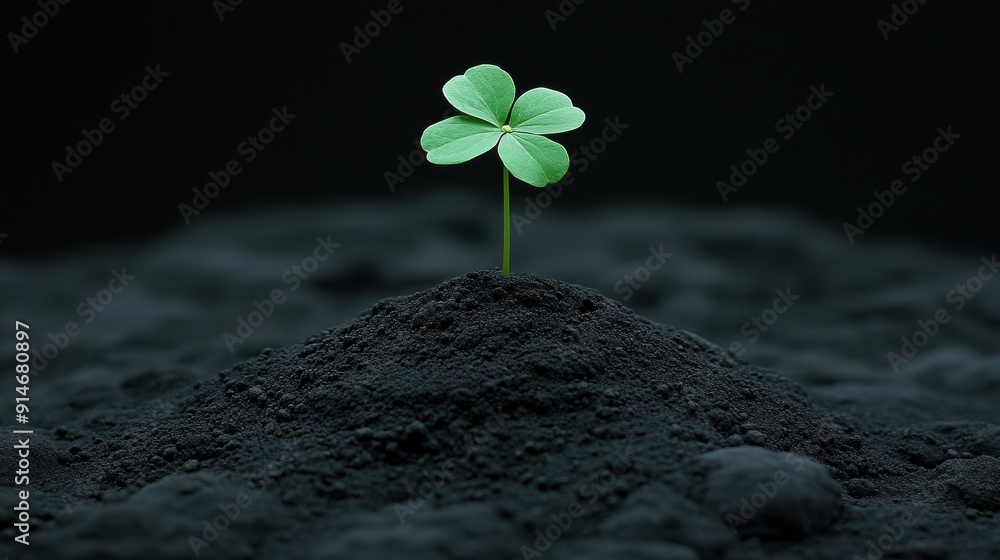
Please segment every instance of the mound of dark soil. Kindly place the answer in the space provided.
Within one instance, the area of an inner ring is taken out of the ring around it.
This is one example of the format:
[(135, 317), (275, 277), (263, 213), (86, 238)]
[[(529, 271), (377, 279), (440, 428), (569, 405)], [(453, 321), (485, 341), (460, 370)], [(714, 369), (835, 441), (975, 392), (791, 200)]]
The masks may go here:
[[(471, 273), (423, 292), (381, 301), (346, 325), (320, 332), (299, 344), (262, 353), (147, 409), (119, 411), (114, 420), (90, 421), (38, 436), (38, 464), (54, 481), (93, 480), (75, 497), (73, 513), (43, 519), (41, 530), (60, 536), (45, 541), (87, 543), (69, 550), (42, 543), (46, 557), (187, 558), (193, 553), (210, 558), (755, 558), (820, 549), (834, 558), (861, 555), (890, 527), (892, 549), (905, 550), (903, 539), (943, 539), (964, 522), (965, 547), (997, 547), (988, 527), (997, 511), (996, 458), (966, 448), (988, 445), (967, 429), (923, 427), (898, 435), (863, 418), (817, 406), (800, 385), (734, 358), (696, 335), (651, 322), (592, 290), (536, 276), (485, 271)], [(932, 526), (906, 509), (908, 502), (934, 503), (939, 515), (954, 517), (950, 525)]]

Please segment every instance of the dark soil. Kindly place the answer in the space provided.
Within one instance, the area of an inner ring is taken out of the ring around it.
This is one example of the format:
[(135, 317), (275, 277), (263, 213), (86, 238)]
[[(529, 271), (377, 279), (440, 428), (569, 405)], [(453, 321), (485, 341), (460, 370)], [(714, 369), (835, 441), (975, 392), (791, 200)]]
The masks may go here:
[[(170, 398), (135, 397), (115, 409), (88, 412), (56, 429), (36, 428), (31, 456), (43, 491), (31, 492), (39, 517), (31, 552), (41, 558), (227, 558), (489, 559), (794, 558), (1000, 558), (1000, 428), (987, 422), (898, 415), (828, 390), (819, 400), (797, 382), (745, 362), (695, 334), (650, 321), (594, 290), (534, 275), (481, 270), (411, 295), (382, 300), (344, 325), (317, 333), (300, 344), (269, 350), (194, 384), (156, 387), (156, 373), (133, 389)], [(0, 469), (14, 471), (11, 454), (2, 454)], [(5, 504), (13, 500), (14, 487), (3, 487)]]

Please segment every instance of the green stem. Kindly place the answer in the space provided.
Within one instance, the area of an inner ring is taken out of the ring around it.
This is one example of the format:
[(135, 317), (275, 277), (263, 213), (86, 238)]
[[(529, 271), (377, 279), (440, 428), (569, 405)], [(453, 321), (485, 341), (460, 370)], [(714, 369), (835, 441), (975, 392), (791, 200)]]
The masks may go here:
[(503, 276), (509, 276), (510, 272), (510, 224), (511, 220), (510, 215), (509, 182), (509, 172), (505, 165), (503, 165), (503, 185), (504, 207), (504, 233), (503, 256)]

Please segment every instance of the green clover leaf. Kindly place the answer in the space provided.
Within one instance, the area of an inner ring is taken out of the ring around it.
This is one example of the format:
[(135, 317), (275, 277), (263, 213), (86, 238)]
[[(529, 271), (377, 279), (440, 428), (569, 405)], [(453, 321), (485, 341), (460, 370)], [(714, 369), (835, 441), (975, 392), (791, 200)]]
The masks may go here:
[(455, 108), (464, 113), (484, 120), (499, 128), (505, 123), (515, 96), (515, 85), (510, 75), (498, 67), (491, 65), (480, 65), (470, 69), (463, 75), (454, 77), (445, 84), (443, 91), (446, 98)]
[(544, 186), (558, 181), (568, 172), (569, 160), (567, 152), (561, 145), (542, 136), (515, 131), (503, 136), (499, 143), (498, 152), (507, 169), (518, 169), (516, 173), (512, 172), (516, 177), (527, 183), (537, 187)]
[(455, 116), (428, 127), (422, 135), (421, 146), (428, 151), (428, 159), (433, 163), (445, 165), (463, 163), (484, 153), (496, 146), (503, 133), (498, 127), (477, 118), (469, 116)]
[(435, 164), (448, 165), (463, 163), (481, 155), (496, 146), (503, 165), (504, 203), (504, 248), (503, 273), (509, 275), (510, 218), (509, 205), (509, 174), (537, 188), (560, 181), (568, 171), (570, 160), (565, 147), (541, 135), (565, 132), (579, 128), (585, 120), (584, 112), (573, 105), (569, 97), (557, 91), (541, 87), (529, 90), (515, 100), (516, 88), (510, 75), (497, 66), (484, 64), (472, 68), (448, 81), (443, 88), (444, 97), (464, 115), (449, 118), (428, 127), (420, 138), (421, 147), (427, 151), (427, 160)]
[(565, 132), (578, 128), (585, 121), (585, 115), (565, 94), (546, 88), (535, 88), (524, 93), (515, 101), (516, 86), (508, 73), (495, 65), (479, 65), (448, 81), (442, 89), (446, 99), (465, 116), (448, 118), (427, 128), (421, 137), (421, 146), (428, 152), (427, 159), (433, 163), (447, 165), (462, 163), (481, 155), (500, 143), (499, 153), (504, 166), (517, 178), (535, 187), (542, 187), (560, 180), (568, 171), (569, 155), (560, 145), (536, 135)]
[(569, 97), (560, 92), (545, 88), (535, 88), (524, 93), (516, 102), (511, 110), (510, 126), (514, 131), (541, 134), (551, 134), (570, 131), (575, 129), (582, 125), (585, 119), (585, 114), (581, 109), (574, 107)]

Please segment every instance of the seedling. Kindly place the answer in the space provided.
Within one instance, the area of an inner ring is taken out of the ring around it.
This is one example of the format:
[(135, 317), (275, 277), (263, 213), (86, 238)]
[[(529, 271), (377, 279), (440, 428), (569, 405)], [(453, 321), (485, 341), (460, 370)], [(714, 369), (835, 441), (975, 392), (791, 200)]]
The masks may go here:
[(569, 97), (557, 91), (541, 87), (529, 90), (515, 100), (515, 85), (510, 75), (499, 67), (489, 64), (476, 66), (448, 81), (443, 88), (444, 97), (463, 115), (451, 117), (428, 127), (421, 136), (421, 147), (427, 151), (427, 160), (435, 164), (448, 165), (463, 163), (481, 155), (497, 146), (503, 169), (504, 229), (503, 254), (503, 275), (510, 274), (510, 212), (509, 175), (538, 188), (560, 181), (568, 171), (570, 161), (566, 148), (542, 135), (571, 131), (581, 126), (585, 119), (584, 111), (573, 106)]

